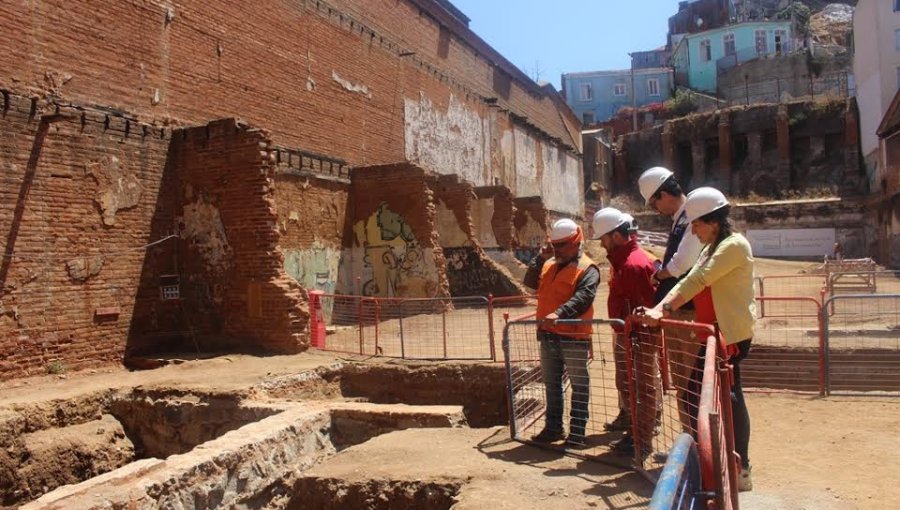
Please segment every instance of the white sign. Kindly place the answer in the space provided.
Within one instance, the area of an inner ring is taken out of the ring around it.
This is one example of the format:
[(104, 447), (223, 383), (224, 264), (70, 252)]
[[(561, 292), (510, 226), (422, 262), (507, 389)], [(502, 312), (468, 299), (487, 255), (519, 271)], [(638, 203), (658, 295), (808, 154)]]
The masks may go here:
[(791, 257), (822, 257), (833, 254), (836, 235), (834, 228), (822, 228), (818, 229), (788, 229), (748, 230), (746, 234), (755, 256), (768, 257), (786, 256)]

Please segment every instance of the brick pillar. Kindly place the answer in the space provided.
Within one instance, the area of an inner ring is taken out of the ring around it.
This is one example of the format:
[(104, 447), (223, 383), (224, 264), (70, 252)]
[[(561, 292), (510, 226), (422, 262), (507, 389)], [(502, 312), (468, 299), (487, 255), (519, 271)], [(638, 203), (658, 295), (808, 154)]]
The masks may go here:
[(748, 148), (748, 160), (750, 168), (758, 168), (761, 162), (762, 156), (762, 132), (752, 132), (747, 134)]
[(733, 149), (731, 129), (731, 120), (730, 115), (726, 112), (722, 112), (719, 117), (718, 132), (719, 141), (720, 171), (719, 178), (723, 192), (728, 193), (732, 192), (731, 174), (733, 169)]
[(692, 142), (691, 148), (693, 163), (693, 169), (692, 178), (690, 186), (695, 188), (703, 185), (706, 181), (706, 163), (705, 159), (706, 153), (705, 140), (696, 140)]
[(777, 180), (780, 185), (790, 186), (791, 157), (790, 146), (790, 130), (787, 105), (779, 106), (776, 119), (778, 159), (777, 174)]
[(845, 132), (844, 169), (843, 176), (853, 175), (857, 177), (860, 173), (859, 163), (860, 157), (859, 132), (858, 122), (859, 124), (858, 114), (856, 110), (852, 108), (847, 108), (845, 112)]
[(624, 150), (620, 152), (616, 152), (614, 176), (614, 183), (615, 189), (613, 190), (613, 194), (622, 193), (628, 189), (629, 182), (626, 161), (626, 154)]
[(665, 167), (673, 171), (676, 169), (674, 169), (676, 160), (675, 155), (675, 146), (674, 133), (672, 129), (672, 125), (670, 122), (666, 122), (663, 129), (661, 138), (664, 164)]

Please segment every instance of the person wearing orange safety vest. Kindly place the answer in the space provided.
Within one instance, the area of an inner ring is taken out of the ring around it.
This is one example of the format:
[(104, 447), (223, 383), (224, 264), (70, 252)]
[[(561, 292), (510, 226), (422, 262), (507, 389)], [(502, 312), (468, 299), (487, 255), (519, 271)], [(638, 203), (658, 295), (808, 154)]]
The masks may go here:
[[(587, 423), (590, 388), (587, 364), (591, 344), (593, 304), (600, 279), (599, 267), (583, 253), (584, 236), (580, 227), (571, 219), (562, 219), (553, 224), (549, 242), (529, 265), (524, 280), (526, 286), (537, 289), (538, 300), (536, 318), (541, 322), (538, 328), (542, 375), (546, 396), (546, 413), (544, 429), (531, 439), (540, 442), (553, 442), (566, 438), (566, 446), (572, 448), (585, 447), (585, 428)], [(564, 388), (563, 384), (564, 369), (568, 375), (572, 389), (568, 438), (563, 431)], [(558, 322), (567, 319), (577, 319), (584, 322), (569, 324)]]

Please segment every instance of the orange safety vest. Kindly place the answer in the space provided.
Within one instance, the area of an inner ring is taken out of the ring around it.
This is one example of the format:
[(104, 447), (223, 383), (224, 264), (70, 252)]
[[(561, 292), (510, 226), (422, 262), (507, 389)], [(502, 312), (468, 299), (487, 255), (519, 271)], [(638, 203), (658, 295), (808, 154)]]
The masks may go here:
[[(560, 269), (553, 258), (548, 260), (543, 264), (537, 295), (538, 299), (536, 317), (539, 320), (556, 311), (557, 308), (566, 302), (573, 296), (577, 283), (588, 268), (597, 266), (589, 257), (582, 255), (578, 260), (577, 265), (571, 263)], [(555, 324), (550, 326), (540, 326), (541, 330), (578, 339), (589, 340), (592, 333), (592, 326), (589, 322), (585, 324), (570, 325)], [(593, 320), (593, 305), (577, 318), (584, 320)]]

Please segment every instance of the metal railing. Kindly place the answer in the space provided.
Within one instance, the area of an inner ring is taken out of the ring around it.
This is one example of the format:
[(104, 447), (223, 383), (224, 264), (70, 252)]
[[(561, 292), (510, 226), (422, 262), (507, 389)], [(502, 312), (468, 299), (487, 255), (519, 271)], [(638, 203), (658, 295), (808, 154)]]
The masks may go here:
[(900, 294), (856, 294), (833, 296), (827, 300), (823, 309), (825, 360), (826, 371), (825, 394), (845, 393), (900, 396)]
[[(712, 499), (716, 508), (737, 508), (736, 483), (738, 460), (734, 451), (730, 393), (732, 382), (731, 369), (725, 358), (725, 347), (710, 325), (669, 320), (661, 320), (658, 328), (645, 328), (636, 316), (626, 321), (592, 320), (590, 338), (568, 341), (578, 346), (585, 357), (567, 358), (574, 364), (557, 373), (555, 363), (548, 358), (553, 339), (539, 334), (540, 321), (518, 318), (510, 321), (504, 329), (503, 346), (506, 364), (511, 437), (515, 440), (550, 448), (622, 467), (632, 467), (653, 482), (660, 480), (664, 473), (658, 453), (667, 451), (670, 459), (675, 448), (684, 441), (682, 431), (698, 440), (697, 466), (702, 470), (702, 484), (682, 485), (682, 500)], [(633, 443), (630, 451), (620, 449), (613, 440), (621, 438), (627, 429)], [(564, 381), (570, 403), (563, 398), (561, 424), (558, 394), (560, 380)], [(631, 418), (629, 426), (615, 426), (625, 407)], [(665, 337), (678, 330), (681, 343), (670, 345)], [(559, 432), (546, 442), (537, 431), (554, 430)], [(568, 324), (586, 324), (586, 321), (559, 321)], [(584, 442), (572, 442), (573, 432)], [(563, 431), (567, 417), (569, 421), (568, 434)], [(673, 354), (674, 345), (682, 351)], [(683, 493), (689, 485), (691, 494)], [(558, 444), (566, 436), (566, 444)]]
[(694, 438), (689, 434), (683, 432), (676, 440), (674, 447), (670, 450), (668, 458), (655, 489), (649, 506), (649, 510), (692, 510), (702, 508), (703, 503), (699, 452)]

